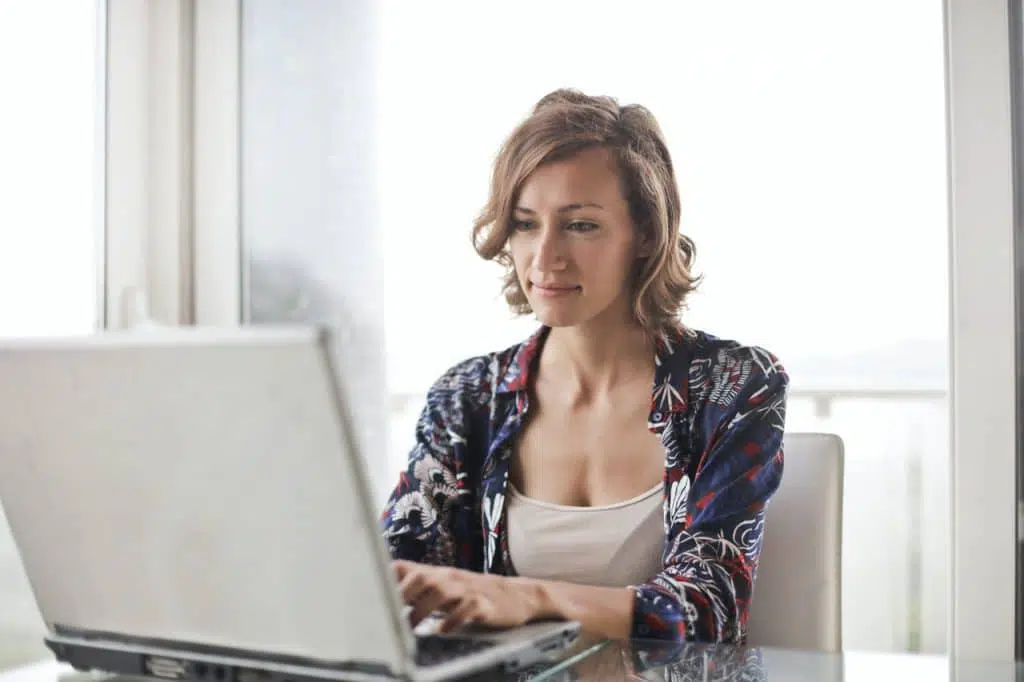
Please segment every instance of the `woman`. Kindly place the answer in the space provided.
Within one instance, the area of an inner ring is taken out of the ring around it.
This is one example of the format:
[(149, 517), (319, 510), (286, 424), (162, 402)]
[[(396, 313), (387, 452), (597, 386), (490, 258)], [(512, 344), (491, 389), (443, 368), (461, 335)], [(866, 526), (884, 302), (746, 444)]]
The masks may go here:
[(584, 630), (603, 637), (743, 642), (764, 526), (764, 507), (780, 483), (787, 375), (772, 353), (683, 327), (678, 316), (697, 279), (691, 272), (694, 244), (679, 233), (680, 203), (672, 163), (657, 122), (645, 108), (561, 89), (544, 97), (502, 146), (494, 168), (489, 200), (473, 231), (478, 254), (506, 265), (505, 295), (515, 313), (536, 315), (542, 327), (529, 340), (506, 350), (470, 359), (448, 370), (430, 389), (407, 466), (382, 515), (382, 526), (413, 625), (435, 611), (444, 614), (442, 630), (449, 631), (468, 623), (504, 627), (544, 618), (580, 620)]

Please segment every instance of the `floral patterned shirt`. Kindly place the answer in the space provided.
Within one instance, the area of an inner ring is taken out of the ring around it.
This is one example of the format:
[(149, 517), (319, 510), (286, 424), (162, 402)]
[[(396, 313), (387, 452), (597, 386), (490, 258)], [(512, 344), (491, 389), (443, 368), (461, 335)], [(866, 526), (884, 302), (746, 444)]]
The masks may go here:
[[(783, 468), (782, 445), (788, 375), (770, 352), (681, 327), (658, 340), (648, 427), (661, 438), (666, 454), (663, 497), (665, 538), (661, 572), (635, 587), (631, 639), (744, 643), (765, 521), (765, 506), (780, 484)], [(543, 327), (528, 340), (503, 351), (470, 359), (451, 368), (431, 388), (416, 428), (416, 443), (381, 517), (381, 529), (393, 558), (515, 576), (509, 556), (505, 518), (505, 501), (514, 442), (530, 410), (530, 374), (549, 330)]]

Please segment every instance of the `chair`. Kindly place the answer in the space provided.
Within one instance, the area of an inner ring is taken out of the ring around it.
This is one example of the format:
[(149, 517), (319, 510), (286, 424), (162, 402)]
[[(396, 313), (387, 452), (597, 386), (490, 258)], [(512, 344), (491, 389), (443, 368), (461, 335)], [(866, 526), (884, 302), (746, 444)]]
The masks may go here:
[(830, 652), (841, 652), (841, 566), (844, 450), (842, 440), (834, 434), (791, 433), (784, 436), (784, 470), (780, 487), (766, 508), (766, 526), (748, 624), (748, 645)]

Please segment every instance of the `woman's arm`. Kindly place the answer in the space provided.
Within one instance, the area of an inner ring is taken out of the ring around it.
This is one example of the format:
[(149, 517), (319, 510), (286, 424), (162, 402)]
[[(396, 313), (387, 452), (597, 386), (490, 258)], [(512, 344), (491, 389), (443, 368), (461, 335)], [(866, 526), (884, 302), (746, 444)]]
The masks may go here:
[(617, 640), (624, 640), (630, 637), (634, 599), (634, 592), (630, 589), (586, 586), (563, 582), (531, 580), (538, 595), (537, 618), (558, 618), (580, 622), (582, 630), (590, 634)]
[(393, 563), (403, 601), (412, 607), (410, 620), (413, 627), (432, 614), (439, 612), (446, 614), (440, 630), (449, 632), (469, 624), (503, 627), (514, 627), (540, 619), (559, 619), (579, 621), (583, 630), (589, 634), (615, 639), (626, 639), (629, 635), (634, 596), (629, 589), (585, 586), (562, 582), (490, 574), (400, 560)]
[(381, 515), (380, 527), (392, 558), (431, 564), (480, 570), (481, 555), (479, 523), (472, 512), (474, 495), (470, 473), (466, 469), (466, 463), (471, 462), (469, 426), (472, 416), (469, 405), (477, 403), (468, 393), (482, 386), (486, 379), (486, 363), (478, 358), (453, 367), (431, 387), (416, 426), (416, 439), (407, 464)]
[(760, 348), (740, 347), (720, 352), (702, 399), (706, 401), (697, 425), (704, 449), (692, 483), (682, 470), (669, 470), (671, 522), (666, 542), (664, 570), (645, 584), (636, 587), (630, 637), (641, 639), (737, 643), (744, 641), (764, 529), (766, 505), (779, 486), (783, 470), (782, 446), (788, 376), (775, 357)]

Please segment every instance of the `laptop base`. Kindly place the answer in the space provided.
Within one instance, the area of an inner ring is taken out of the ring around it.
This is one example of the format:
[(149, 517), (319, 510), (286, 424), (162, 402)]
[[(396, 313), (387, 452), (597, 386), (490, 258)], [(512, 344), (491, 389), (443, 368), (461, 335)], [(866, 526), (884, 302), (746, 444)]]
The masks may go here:
[(279, 664), (246, 657), (240, 657), (234, 652), (219, 654), (211, 646), (208, 653), (195, 653), (157, 648), (123, 646), (113, 642), (91, 641), (73, 641), (61, 637), (47, 636), (44, 641), (59, 661), (70, 665), (79, 672), (97, 671), (119, 675), (138, 676), (186, 682), (322, 682), (329, 680), (364, 682), (403, 679), (382, 666), (353, 664), (345, 666), (304, 665), (295, 663)]
[[(297, 657), (282, 657), (207, 645), (192, 645), (174, 642), (130, 640), (102, 633), (58, 632), (44, 637), (44, 642), (58, 660), (81, 672), (97, 671), (119, 675), (186, 682), (371, 682), (399, 680), (436, 679), (444, 666), (420, 668), (409, 675), (397, 674), (383, 665), (371, 663), (341, 663), (307, 660)], [(477, 667), (466, 680), (499, 680), (537, 665), (570, 648), (578, 638), (578, 623), (557, 624), (544, 636), (533, 639), (528, 646), (520, 648), (516, 655), (507, 656), (494, 665)], [(421, 644), (435, 637), (421, 637)]]

